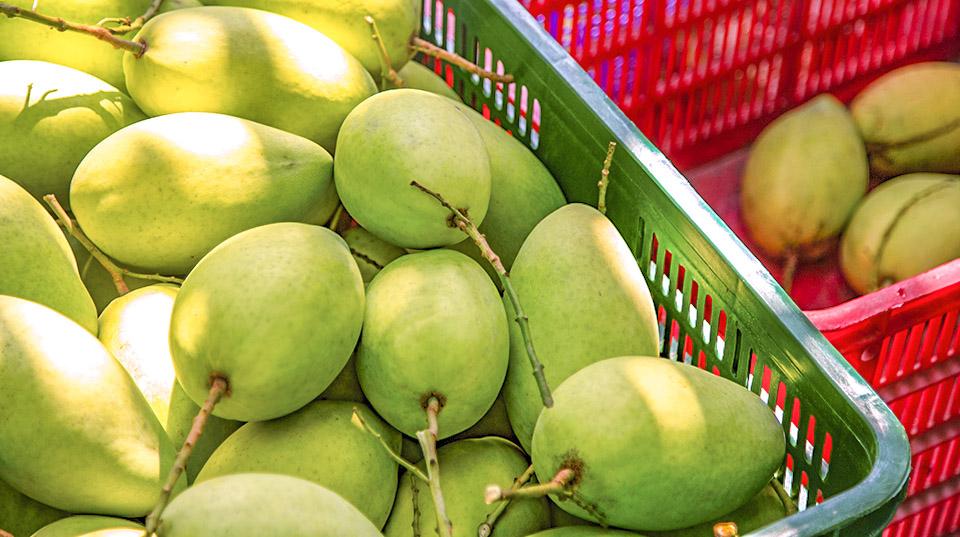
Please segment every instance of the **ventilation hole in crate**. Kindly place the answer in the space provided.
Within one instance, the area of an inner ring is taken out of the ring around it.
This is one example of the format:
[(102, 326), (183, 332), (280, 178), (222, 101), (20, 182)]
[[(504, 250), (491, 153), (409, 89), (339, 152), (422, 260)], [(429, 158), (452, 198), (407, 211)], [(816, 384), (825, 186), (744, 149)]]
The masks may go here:
[(813, 456), (815, 441), (816, 423), (816, 419), (814, 415), (810, 415), (808, 422), (807, 432), (805, 441), (804, 452), (804, 457), (808, 465), (813, 463)]
[(761, 399), (765, 404), (769, 404), (769, 393), (772, 371), (768, 366), (764, 365), (762, 372), (761, 382), (759, 395)]
[(705, 344), (711, 344), (711, 325), (713, 305), (713, 300), (711, 295), (707, 294), (704, 299), (703, 322), (703, 326), (701, 336)]
[(808, 476), (805, 470), (801, 470), (800, 488), (797, 501), (799, 511), (803, 511), (807, 508), (809, 480)]
[(712, 368), (712, 372), (714, 375), (719, 377), (722, 376), (720, 369), (715, 365)]
[(688, 318), (688, 323), (692, 329), (696, 329), (697, 324), (700, 320), (698, 308), (699, 290), (699, 285), (695, 279), (691, 279), (691, 287), (689, 301), (690, 306)]
[(422, 27), (425, 32), (429, 34), (432, 29), (431, 4), (431, 0), (424, 0), (423, 4), (422, 15)]
[(782, 425), (785, 411), (785, 406), (787, 395), (787, 388), (785, 383), (781, 381), (778, 384), (774, 410), (775, 416)]
[(659, 337), (659, 342), (661, 342), (660, 349), (660, 353), (662, 354), (668, 342), (666, 335), (667, 311), (663, 305), (657, 305), (657, 318)]
[(540, 139), (541, 117), (541, 108), (540, 101), (535, 98), (532, 105), (532, 119), (531, 123), (530, 146), (531, 150), (536, 150), (539, 146)]
[(788, 494), (792, 496), (792, 491), (794, 467), (794, 460), (791, 454), (787, 452), (783, 477), (783, 485)]
[[(651, 239), (651, 244), (649, 266), (647, 277), (652, 287), (653, 282), (655, 281), (657, 270), (657, 258), (659, 246), (659, 242), (656, 233), (653, 233)], [(655, 289), (651, 289), (651, 291), (655, 291)]]
[[(741, 347), (742, 343), (742, 333), (738, 328), (735, 332), (735, 336), (733, 357), (731, 366), (731, 370), (734, 377), (738, 376), (742, 351)], [(721, 355), (719, 358), (724, 359)]]
[(823, 490), (818, 488), (817, 491), (815, 503), (818, 505), (822, 503), (823, 503), (824, 499)]
[(716, 346), (716, 353), (718, 356), (722, 356), (724, 351), (726, 334), (727, 316), (724, 310), (719, 311), (717, 339), (715, 344)]
[[(684, 332), (683, 361), (688, 364), (692, 363), (693, 355), (693, 341), (691, 337)], [(705, 368), (701, 365), (701, 369)]]
[(434, 21), (435, 25), (433, 31), (435, 41), (438, 46), (442, 46), (443, 44), (442, 38), (443, 24), (443, 19), (442, 15), (443, 11), (443, 5), (440, 0), (436, 0), (434, 4), (434, 9), (433, 13), (435, 14)]
[(792, 446), (796, 447), (798, 439), (801, 411), (801, 403), (799, 398), (795, 397), (793, 401), (788, 439)]
[(456, 17), (452, 9), (448, 9), (447, 12), (446, 23), (445, 46), (449, 52), (455, 52), (455, 39)]
[(516, 117), (516, 83), (512, 83), (508, 85), (507, 102), (507, 119), (509, 123), (514, 124)]
[(526, 86), (521, 86), (520, 103), (520, 110), (518, 127), (518, 131), (521, 137), (525, 137), (527, 133), (528, 109), (528, 90)]
[(758, 357), (755, 351), (751, 350), (751, 355), (747, 379), (746, 388), (752, 391), (753, 381), (755, 377), (755, 371), (758, 360)]
[(670, 323), (669, 352), (668, 357), (672, 360), (677, 361), (679, 357), (679, 324), (676, 319), (672, 319)]
[[(490, 48), (484, 48), (482, 67), (488, 71), (493, 71), (493, 55)], [(483, 93), (488, 98), (491, 96), (493, 87), (491, 80), (488, 78), (484, 78), (482, 83)]]
[(707, 363), (707, 355), (702, 351), (698, 351), (697, 366), (701, 369), (706, 369)]
[[(504, 106), (504, 87), (503, 83), (497, 83), (494, 95), (494, 106), (498, 111), (502, 111)], [(496, 72), (501, 75), (505, 74), (505, 67), (502, 61), (498, 59), (496, 66)]]

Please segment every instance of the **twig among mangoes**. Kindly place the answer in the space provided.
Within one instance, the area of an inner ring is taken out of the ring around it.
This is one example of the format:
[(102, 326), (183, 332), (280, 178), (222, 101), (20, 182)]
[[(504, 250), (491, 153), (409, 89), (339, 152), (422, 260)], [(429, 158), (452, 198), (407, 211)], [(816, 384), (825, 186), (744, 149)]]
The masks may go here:
[(784, 507), (784, 511), (787, 516), (797, 513), (798, 509), (796, 504), (780, 482), (775, 477), (771, 482), (772, 487), (782, 502)]
[(147, 47), (145, 43), (125, 39), (118, 37), (108, 29), (101, 26), (83, 24), (67, 21), (62, 18), (43, 14), (38, 12), (0, 2), (0, 13), (11, 18), (20, 18), (48, 26), (62, 32), (71, 31), (86, 34), (110, 44), (115, 47), (132, 53), (139, 58), (146, 52)]
[(601, 178), (598, 184), (599, 195), (597, 208), (601, 214), (606, 214), (606, 196), (609, 180), (610, 168), (612, 164), (612, 159), (617, 146), (616, 141), (609, 141), (608, 148), (601, 172)]
[(0, 529), (0, 537), (14, 537), (13, 535), (6, 531), (2, 529)]
[(122, 35), (142, 28), (144, 24), (156, 15), (163, 4), (164, 0), (153, 0), (144, 13), (132, 20), (128, 17), (110, 18), (104, 19), (99, 22), (98, 26), (106, 27), (104, 25), (108, 23), (119, 23), (119, 26), (111, 27), (106, 28), (115, 35)]
[(85, 234), (74, 220), (68, 215), (54, 194), (48, 194), (42, 198), (55, 214), (59, 224), (85, 248), (101, 265), (109, 274), (119, 294), (123, 295), (129, 292), (129, 288), (123, 278), (125, 276), (146, 280), (170, 283), (182, 284), (183, 280), (177, 277), (154, 274), (147, 274), (134, 272), (119, 266), (109, 257), (101, 251)]
[(371, 27), (372, 37), (378, 48), (380, 58), (381, 70), (380, 91), (387, 89), (387, 81), (397, 87), (402, 87), (404, 82), (392, 65), (392, 63), (377, 24), (374, 18), (368, 15), (364, 18), (366, 23)]
[(477, 227), (463, 212), (452, 205), (439, 194), (433, 191), (416, 181), (412, 181), (411, 185), (436, 199), (443, 206), (451, 212), (453, 225), (465, 233), (476, 244), (484, 258), (491, 264), (498, 276), (505, 294), (510, 301), (515, 313), (515, 320), (519, 326), (526, 350), (539, 390), (544, 406), (548, 408), (553, 407), (553, 398), (548, 384), (544, 374), (544, 368), (537, 355), (529, 326), (529, 321), (522, 308), (519, 297), (500, 258), (492, 249), (484, 236)]
[(167, 479), (162, 488), (160, 496), (151, 513), (147, 516), (144, 537), (149, 537), (155, 533), (159, 526), (161, 516), (169, 501), (174, 488), (184, 472), (194, 447), (201, 436), (204, 428), (213, 409), (217, 403), (229, 390), (228, 380), (218, 376), (211, 379), (211, 384), (208, 396), (196, 417), (182, 447), (178, 452), (173, 465), (168, 474)]
[(388, 445), (382, 435), (369, 426), (363, 418), (356, 407), (353, 408), (353, 418), (365, 431), (376, 439), (391, 458), (401, 466), (405, 468), (411, 475), (425, 482), (429, 482), (428, 476), (422, 472), (419, 468), (405, 459), (391, 447)]
[(485, 492), (485, 503), (489, 505), (493, 503), (508, 500), (512, 498), (538, 498), (554, 494), (563, 494), (567, 492), (569, 487), (577, 475), (574, 470), (567, 468), (562, 468), (556, 474), (549, 482), (526, 487), (505, 489), (497, 485), (490, 485)]
[[(496, 522), (510, 504), (509, 500), (498, 503), (495, 509), (488, 515), (484, 521), (478, 528), (478, 537), (490, 537), (493, 531)], [(511, 490), (517, 490), (527, 483), (534, 476), (534, 466), (531, 464), (524, 472), (514, 480)]]
[(439, 537), (453, 537), (453, 525), (447, 514), (445, 503), (440, 483), (439, 466), (437, 451), (437, 443), (439, 432), (437, 418), (441, 408), (438, 398), (434, 396), (429, 398), (426, 405), (426, 410), (428, 426), (425, 430), (417, 431), (416, 435), (423, 453), (427, 469), (428, 483), (433, 499), (437, 520)]
[(459, 55), (437, 46), (432, 43), (416, 36), (412, 41), (411, 46), (414, 51), (422, 53), (426, 55), (446, 61), (482, 78), (488, 79), (496, 83), (510, 84), (514, 81), (514, 77), (509, 74), (499, 74), (482, 68)]

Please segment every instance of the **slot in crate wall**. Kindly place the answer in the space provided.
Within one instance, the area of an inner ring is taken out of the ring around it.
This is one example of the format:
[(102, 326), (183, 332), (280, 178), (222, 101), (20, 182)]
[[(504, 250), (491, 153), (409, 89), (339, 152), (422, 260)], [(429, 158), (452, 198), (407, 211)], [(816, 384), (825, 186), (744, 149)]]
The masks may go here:
[[(612, 182), (608, 195), (609, 216), (634, 251), (659, 310), (664, 331), (664, 355), (696, 364), (746, 386), (765, 400), (784, 425), (788, 450), (780, 476), (803, 511), (753, 534), (758, 536), (875, 535), (889, 520), (904, 491), (908, 455), (905, 434), (889, 410), (821, 336), (772, 279), (663, 156), (633, 126), (563, 50), (551, 40), (514, 0), (425, 0), (423, 36), (488, 68), (516, 75), (515, 84), (492, 84), (447, 66), (432, 64), (468, 103), (530, 146), (556, 177), (569, 200), (595, 204), (598, 173), (610, 139), (620, 143), (611, 171)], [(703, 454), (722, 458), (722, 452)]]

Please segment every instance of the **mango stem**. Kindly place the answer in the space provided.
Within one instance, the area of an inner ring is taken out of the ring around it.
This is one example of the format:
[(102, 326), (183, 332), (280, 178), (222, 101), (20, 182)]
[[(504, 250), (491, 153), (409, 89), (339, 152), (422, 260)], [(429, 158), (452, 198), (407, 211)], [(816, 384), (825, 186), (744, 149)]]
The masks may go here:
[(510, 84), (514, 81), (514, 77), (509, 74), (502, 75), (482, 68), (459, 55), (437, 46), (424, 39), (418, 37), (414, 37), (411, 43), (412, 50), (423, 54), (446, 61), (482, 78), (488, 79), (496, 83)]
[(340, 203), (338, 203), (337, 207), (326, 227), (336, 233), (338, 230), (344, 209), (343, 205)]
[(412, 525), (413, 537), (421, 537), (420, 526), (421, 513), (419, 505), (419, 490), (416, 478), (414, 478), (413, 474), (409, 474), (411, 486), (412, 506), (413, 510)]
[(10, 18), (20, 18), (48, 26), (62, 32), (71, 31), (86, 34), (110, 44), (116, 48), (131, 52), (139, 59), (147, 50), (146, 43), (119, 38), (106, 28), (67, 21), (62, 18), (43, 14), (38, 12), (14, 6), (4, 2), (0, 2), (0, 13)]
[(136, 18), (132, 20), (128, 17), (111, 18), (103, 19), (96, 26), (106, 27), (104, 25), (108, 23), (119, 23), (121, 25), (106, 29), (115, 35), (121, 35), (142, 28), (145, 23), (154, 17), (162, 6), (164, 0), (153, 0), (144, 13)]
[(0, 529), (0, 537), (14, 537), (12, 534), (2, 529)]
[(227, 394), (229, 387), (228, 382), (224, 377), (216, 376), (211, 379), (211, 386), (206, 400), (193, 421), (191, 429), (178, 453), (161, 490), (160, 496), (152, 511), (146, 519), (146, 529), (144, 536), (149, 537), (155, 533), (158, 528), (161, 516), (170, 499), (173, 490), (184, 471), (194, 448), (201, 436), (204, 428), (213, 409), (223, 395)]
[(427, 400), (426, 411), (428, 425), (427, 429), (415, 432), (424, 456), (427, 469), (428, 482), (434, 503), (438, 527), (438, 533), (440, 537), (453, 537), (453, 525), (447, 514), (444, 498), (441, 487), (440, 480), (439, 465), (437, 453), (438, 427), (437, 417), (441, 409), (439, 400), (436, 396), (432, 396)]
[(788, 251), (784, 263), (782, 270), (781, 283), (785, 291), (789, 294), (791, 291), (795, 274), (798, 264), (799, 258), (798, 254), (792, 251)]
[(733, 522), (720, 522), (715, 524), (713, 528), (714, 537), (739, 537), (739, 530), (737, 524)]
[(405, 459), (392, 448), (385, 440), (382, 435), (370, 427), (355, 406), (353, 409), (353, 420), (361, 425), (363, 429), (377, 440), (392, 459), (407, 470), (411, 475), (420, 479), (425, 482), (429, 481), (428, 477), (417, 467)]
[(416, 181), (411, 181), (412, 186), (433, 197), (444, 207), (452, 213), (454, 225), (466, 234), (476, 244), (484, 258), (489, 262), (497, 274), (506, 295), (510, 301), (515, 313), (514, 319), (519, 326), (526, 350), (538, 387), (542, 401), (545, 407), (549, 408), (553, 406), (553, 400), (550, 388), (545, 377), (544, 368), (537, 355), (530, 330), (528, 318), (522, 308), (519, 297), (499, 256), (493, 251), (485, 237), (471, 220), (461, 211), (453, 206), (438, 193), (433, 191)]
[(396, 87), (402, 87), (404, 82), (397, 72), (392, 66), (392, 62), (386, 49), (383, 39), (376, 22), (372, 16), (368, 15), (364, 17), (365, 22), (370, 26), (372, 34), (372, 38), (377, 45), (380, 57), (381, 72), (380, 89), (382, 91), (388, 89), (387, 82), (391, 83)]
[(554, 494), (561, 494), (567, 492), (567, 488), (576, 475), (573, 469), (563, 468), (547, 483), (525, 487), (510, 488), (506, 490), (497, 485), (491, 485), (487, 487), (485, 494), (485, 503), (489, 505), (495, 502), (507, 500), (514, 498), (538, 498)]
[(140, 279), (170, 283), (183, 284), (183, 279), (171, 276), (165, 276), (157, 274), (147, 274), (134, 272), (119, 266), (109, 257), (97, 248), (85, 234), (79, 226), (68, 214), (53, 194), (49, 194), (42, 197), (54, 213), (60, 225), (84, 247), (101, 265), (109, 274), (119, 294), (123, 295), (129, 292), (129, 288), (125, 282), (124, 276)]
[[(496, 522), (511, 503), (509, 499), (499, 503), (494, 510), (487, 516), (485, 520), (478, 528), (478, 537), (490, 537), (493, 531)], [(519, 489), (531, 479), (534, 474), (534, 466), (531, 464), (523, 473), (514, 480), (511, 490), (515, 490)]]
[(784, 488), (782, 484), (775, 478), (771, 480), (771, 484), (774, 490), (783, 504), (787, 515), (789, 516), (798, 512), (797, 506), (796, 504)]
[(609, 182), (609, 178), (610, 168), (612, 164), (612, 159), (617, 146), (616, 141), (609, 141), (608, 148), (601, 172), (601, 178), (598, 183), (599, 194), (597, 207), (600, 213), (605, 215), (607, 210), (606, 203), (606, 195)]

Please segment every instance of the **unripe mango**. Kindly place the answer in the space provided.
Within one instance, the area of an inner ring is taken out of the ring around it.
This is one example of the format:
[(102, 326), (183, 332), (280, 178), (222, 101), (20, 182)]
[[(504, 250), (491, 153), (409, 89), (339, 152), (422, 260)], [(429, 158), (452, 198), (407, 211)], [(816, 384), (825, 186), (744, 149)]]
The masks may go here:
[(435, 395), (443, 406), (438, 416), (439, 438), (446, 438), (467, 429), (478, 421), (492, 405), (502, 385), (508, 361), (508, 333), (506, 316), (496, 288), (476, 262), (457, 252), (441, 249), (405, 255), (390, 264), (369, 284), (363, 332), (357, 355), (357, 369), (361, 387), (372, 405), (393, 427), (410, 436), (426, 427), (425, 402)]
[(453, 244), (464, 240), (466, 234), (450, 226), (450, 212), (431, 196), (410, 185), (415, 181), (444, 197), (450, 204), (467, 213), (475, 224), (481, 225), (490, 202), (491, 174), (490, 161), (480, 134), (469, 119), (448, 99), (416, 89), (400, 89), (381, 93), (365, 101), (348, 116), (340, 133), (335, 161), (335, 182), (343, 205), (359, 224), (375, 235), (399, 247), (420, 249)]
[(134, 522), (119, 518), (85, 515), (76, 515), (53, 523), (44, 527), (31, 537), (142, 537), (145, 530), (143, 526)]
[(97, 331), (96, 308), (79, 275), (75, 258), (61, 230), (45, 209), (26, 190), (7, 178), (0, 176), (0, 243), (3, 252), (0, 256), (0, 294), (19, 297), (45, 305), (72, 319), (94, 335)]
[(323, 148), (304, 138), (247, 120), (218, 114), (184, 113), (152, 118), (121, 130), (97, 145), (79, 165), (71, 185), (71, 197), (78, 222), (92, 241), (107, 254), (122, 263), (165, 274), (186, 274), (211, 248), (240, 231), (269, 223), (301, 220), (329, 186), (332, 176), (332, 158)]
[(23, 494), (4, 482), (0, 480), (0, 528), (15, 536), (30, 536), (44, 526), (69, 515), (65, 512), (41, 503)]
[(312, 481), (338, 494), (355, 506), (379, 528), (383, 527), (391, 510), (397, 488), (398, 466), (375, 437), (366, 431), (353, 417), (354, 408), (358, 411), (367, 425), (379, 433), (392, 449), (399, 450), (401, 435), (385, 423), (363, 404), (339, 401), (315, 401), (295, 413), (273, 420), (246, 424), (229, 437), (210, 457), (197, 479), (201, 483), (223, 475), (245, 473), (271, 473), (287, 475)]
[(200, 406), (206, 400), (213, 375), (226, 378), (230, 391), (215, 407), (213, 415), (243, 421), (256, 421), (276, 418), (294, 412), (321, 394), (345, 366), (358, 340), (364, 313), (364, 288), (360, 273), (343, 240), (327, 228), (295, 223), (278, 223), (251, 229), (228, 239), (209, 253), (187, 277), (175, 301), (170, 330), (170, 345), (178, 380), (191, 399)]
[[(522, 246), (511, 271), (511, 279), (529, 320), (532, 337), (548, 383), (555, 388), (567, 377), (584, 367), (602, 359), (631, 353), (655, 355), (659, 352), (657, 319), (653, 303), (642, 273), (628, 246), (612, 223), (596, 210), (584, 204), (571, 204), (554, 211), (536, 226)], [(512, 427), (522, 445), (529, 451), (534, 426), (543, 406), (519, 328), (513, 320), (513, 308), (507, 304), (510, 327), (510, 364), (504, 389), (504, 396)]]
[(340, 201), (336, 191), (335, 183), (331, 180), (329, 185), (319, 199), (314, 204), (307, 214), (302, 220), (305, 223), (321, 226), (325, 226), (330, 221), (339, 205)]
[(403, 67), (413, 55), (411, 40), (419, 31), (422, 8), (421, 0), (246, 0), (206, 0), (208, 5), (240, 6), (266, 10), (286, 16), (315, 28), (336, 42), (360, 62), (375, 79), (379, 80), (381, 69), (381, 61), (378, 49), (372, 38), (371, 27), (363, 20), (366, 15), (375, 19), (392, 65), (396, 69)]
[(911, 172), (960, 172), (960, 65), (948, 62), (924, 62), (895, 69), (872, 82), (851, 102), (851, 111), (866, 144), (872, 172), (884, 178)]
[(69, 185), (74, 173), (84, 156), (99, 142), (116, 131), (145, 117), (129, 97), (116, 88), (91, 75), (65, 66), (37, 61), (0, 61), (0, 173), (14, 180), (38, 199), (47, 194), (55, 194), (64, 208), (69, 208)]
[[(784, 459), (785, 436), (774, 414), (759, 398), (739, 385), (690, 365), (651, 357), (618, 357), (591, 364), (568, 378), (554, 392), (555, 406), (543, 410), (536, 424), (531, 454), (537, 475), (545, 481), (564, 468), (575, 472), (570, 489), (573, 497), (557, 503), (560, 508), (576, 516), (602, 524), (634, 530), (670, 530), (714, 520), (746, 503), (767, 484)], [(724, 454), (720, 457), (703, 457), (706, 452)]]
[(649, 537), (713, 537), (714, 533), (713, 529), (715, 524), (721, 522), (732, 522), (737, 525), (738, 531), (741, 535), (746, 534), (783, 518), (788, 514), (787, 510), (772, 484), (763, 488), (760, 492), (744, 505), (732, 512), (717, 518), (692, 527), (676, 530), (657, 532), (648, 532)]
[(493, 404), (484, 416), (476, 423), (468, 429), (458, 434), (450, 439), (454, 441), (469, 438), (477, 438), (491, 436), (499, 437), (513, 441), (517, 440), (516, 439), (510, 424), (505, 404), (502, 394), (496, 398)]
[(934, 173), (915, 173), (903, 175), (885, 182), (869, 193), (854, 213), (842, 239), (840, 253), (841, 268), (847, 281), (855, 291), (865, 294), (933, 268), (960, 256), (960, 176)]
[(355, 355), (352, 355), (344, 367), (333, 381), (319, 397), (319, 399), (337, 401), (349, 401), (362, 403), (366, 400), (360, 385), (356, 370), (356, 362)]
[[(99, 320), (99, 339), (128, 372), (147, 400), (175, 447), (182, 445), (200, 408), (188, 398), (176, 380), (169, 344), (169, 329), (172, 310), (178, 290), (177, 286), (166, 284), (156, 284), (129, 292), (113, 301), (102, 313)], [(197, 442), (187, 465), (188, 482), (192, 482), (210, 455), (225, 438), (243, 424), (211, 416), (206, 423), (203, 434)]]
[(417, 89), (425, 91), (451, 99), (455, 101), (462, 102), (460, 97), (453, 88), (448, 85), (444, 79), (439, 76), (431, 69), (416, 61), (411, 61), (406, 63), (403, 68), (398, 71), (398, 75), (403, 81), (403, 88)]
[(869, 173), (864, 146), (852, 117), (839, 100), (825, 93), (782, 115), (765, 128), (750, 151), (743, 178), (741, 194), (741, 210), (745, 224), (753, 240), (769, 255), (780, 257), (798, 256), (803, 259), (814, 259), (826, 253), (843, 229), (856, 205), (866, 192)]
[(273, 535), (287, 537), (382, 537), (376, 527), (358, 510), (340, 496), (312, 482), (288, 476), (272, 474), (237, 474), (221, 477), (193, 486), (172, 501), (163, 514), (158, 530), (158, 537), (261, 537)]
[[(462, 440), (445, 445), (437, 451), (442, 474), (442, 484), (447, 513), (453, 525), (453, 537), (476, 537), (478, 528), (498, 506), (484, 503), (484, 489), (491, 483), (510, 483), (527, 469), (528, 463), (520, 449), (509, 441), (495, 437)], [(408, 537), (413, 534), (412, 526), (415, 506), (419, 509), (420, 535), (424, 537), (437, 537), (435, 509), (427, 484), (415, 479), (408, 472), (403, 474), (393, 511), (384, 532), (385, 537)], [(496, 522), (492, 537), (522, 537), (549, 526), (549, 510), (544, 498), (514, 501)], [(418, 491), (414, 497), (414, 487)]]
[(350, 249), (353, 256), (357, 263), (365, 283), (369, 283), (374, 277), (378, 273), (391, 262), (401, 256), (406, 254), (405, 250), (384, 241), (361, 227), (355, 227), (347, 230), (343, 233), (343, 237)]
[(341, 123), (353, 107), (377, 92), (373, 80), (360, 63), (325, 35), (289, 18), (259, 10), (230, 7), (202, 7), (163, 14), (149, 21), (135, 37), (150, 44), (141, 58), (129, 52), (123, 54), (124, 71), (129, 93), (144, 112), (152, 116), (182, 112), (216, 112), (248, 119), (305, 137), (319, 144), (332, 153)]
[(614, 529), (607, 529), (599, 527), (583, 526), (565, 527), (555, 528), (529, 535), (528, 537), (645, 537), (640, 534)]
[(152, 507), (174, 458), (173, 447), (146, 401), (126, 371), (94, 337), (70, 320), (49, 308), (19, 298), (0, 296), (0, 340), (5, 343), (0, 352), (0, 385), (7, 387), (0, 405), (0, 478), (36, 500), (66, 511), (134, 517), (145, 515)]

